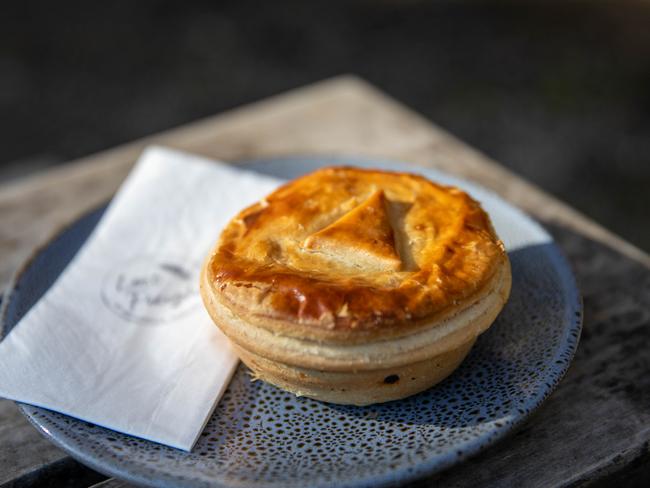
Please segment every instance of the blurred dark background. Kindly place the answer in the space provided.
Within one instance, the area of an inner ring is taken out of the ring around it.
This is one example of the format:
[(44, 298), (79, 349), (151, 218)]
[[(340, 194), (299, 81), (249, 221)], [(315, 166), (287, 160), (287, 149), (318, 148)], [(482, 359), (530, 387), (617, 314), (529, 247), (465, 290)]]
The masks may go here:
[(21, 177), (31, 172), (337, 74), (355, 72), (519, 174), (566, 201), (644, 249), (650, 248), (650, 2), (528, 2), (520, 3), (388, 1), (333, 2), (172, 2), (152, 1), (114, 2), (3, 2), (0, 11), (0, 183)]

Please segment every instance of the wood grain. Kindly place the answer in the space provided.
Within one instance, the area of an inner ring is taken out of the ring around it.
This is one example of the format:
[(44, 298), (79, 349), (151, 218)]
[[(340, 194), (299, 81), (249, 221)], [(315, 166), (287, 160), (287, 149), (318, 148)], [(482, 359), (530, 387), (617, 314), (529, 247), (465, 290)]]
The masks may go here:
[[(625, 263), (624, 269), (648, 270), (650, 257), (572, 209), (513, 174), (359, 79), (345, 75), (103, 152), (17, 182), (0, 186), (0, 286), (6, 284), (15, 270), (40, 242), (87, 210), (108, 199), (118, 187), (145, 146), (159, 144), (229, 161), (267, 157), (308, 154), (365, 156), (399, 160), (437, 168), (484, 185), (543, 221), (582, 242), (573, 249), (573, 240), (562, 241), (571, 251), (577, 269), (582, 259), (582, 249), (591, 243), (598, 248), (589, 258), (600, 263), (608, 262), (604, 256), (613, 256)], [(586, 473), (611, 470), (614, 459), (625, 460), (636, 454), (647, 438), (648, 418), (639, 414), (639, 406), (632, 406), (615, 396), (611, 400), (596, 402), (577, 397), (570, 382), (575, 375), (597, 375), (607, 381), (606, 373), (595, 371), (590, 357), (584, 357), (588, 342), (580, 348), (579, 358), (586, 366), (572, 368), (569, 377), (549, 402), (526, 428), (541, 440), (546, 439), (544, 456), (539, 456), (515, 437), (468, 464), (446, 476), (444, 484), (459, 485), (470, 482), (516, 484), (523, 480), (520, 473), (552, 472), (554, 482), (546, 486), (562, 485), (561, 480), (578, 480)], [(9, 402), (0, 401), (0, 484), (64, 458), (64, 454), (36, 434)], [(615, 300), (598, 308), (597, 314), (615, 314), (622, 305)], [(597, 274), (587, 274), (581, 284), (588, 291), (592, 281), (599, 281)], [(626, 420), (625, 424), (608, 422), (612, 412)], [(593, 429), (594, 437), (573, 433), (576, 429)], [(620, 346), (597, 343), (606, 349)], [(614, 342), (616, 336), (602, 336)], [(587, 322), (600, 319), (587, 316)], [(509, 466), (508, 459), (517, 461)]]
[(119, 147), (12, 184), (0, 186), (0, 283), (6, 283), (15, 269), (30, 253), (34, 247), (62, 225), (111, 196), (124, 178), (144, 147), (150, 144), (159, 144), (229, 161), (286, 155), (314, 154), (337, 155), (359, 155), (404, 161), (436, 168), (483, 184), (540, 219), (565, 225), (604, 243), (650, 266), (650, 259), (647, 255), (477, 152), (408, 109), (390, 99), (363, 81), (350, 76), (338, 78), (282, 95), (211, 118)]
[(62, 458), (62, 452), (52, 444), (44, 440), (34, 428), (25, 419), (19, 412), (17, 406), (12, 402), (5, 400), (0, 400), (0, 487), (12, 480), (25, 475), (41, 466), (54, 462)]

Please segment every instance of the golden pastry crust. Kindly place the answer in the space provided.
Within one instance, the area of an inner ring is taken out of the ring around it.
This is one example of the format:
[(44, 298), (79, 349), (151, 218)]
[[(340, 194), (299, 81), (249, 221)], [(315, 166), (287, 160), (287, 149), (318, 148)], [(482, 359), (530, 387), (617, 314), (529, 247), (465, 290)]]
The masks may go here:
[(494, 291), (491, 285), (500, 270), (508, 269), (506, 297), (509, 290), (509, 264), (503, 245), (496, 235), (488, 217), (477, 202), (460, 190), (435, 184), (417, 175), (343, 167), (322, 169), (286, 184), (261, 201), (244, 210), (229, 223), (205, 265), (202, 287), (205, 301), (206, 293), (247, 323), (284, 336), (345, 344), (355, 344), (410, 335), (465, 310), (486, 293)]

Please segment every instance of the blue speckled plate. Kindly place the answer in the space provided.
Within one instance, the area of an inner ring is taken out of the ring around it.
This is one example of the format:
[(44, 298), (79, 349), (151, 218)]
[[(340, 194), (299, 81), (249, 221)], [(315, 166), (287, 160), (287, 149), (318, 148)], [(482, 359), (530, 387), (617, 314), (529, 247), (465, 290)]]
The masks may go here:
[[(513, 275), (512, 294), (507, 305), (491, 329), (480, 337), (467, 359), (451, 377), (433, 389), (407, 399), (371, 407), (337, 406), (294, 396), (262, 382), (252, 382), (241, 365), (192, 453), (187, 453), (128, 436), (37, 407), (19, 405), (27, 417), (47, 437), (82, 462), (106, 474), (147, 485), (196, 487), (203, 486), (379, 486), (402, 482), (452, 466), (496, 442), (524, 420), (551, 393), (567, 369), (576, 348), (581, 328), (581, 303), (571, 271), (548, 234), (530, 218), (484, 189), (441, 173), (396, 163), (332, 158), (295, 158), (251, 162), (249, 168), (284, 178), (292, 178), (323, 165), (341, 163), (418, 172), (433, 180), (462, 187), (483, 203), (509, 251)], [(7, 333), (55, 280), (89, 235), (103, 213), (101, 208), (76, 222), (42, 249), (22, 270), (8, 296), (2, 322)]]

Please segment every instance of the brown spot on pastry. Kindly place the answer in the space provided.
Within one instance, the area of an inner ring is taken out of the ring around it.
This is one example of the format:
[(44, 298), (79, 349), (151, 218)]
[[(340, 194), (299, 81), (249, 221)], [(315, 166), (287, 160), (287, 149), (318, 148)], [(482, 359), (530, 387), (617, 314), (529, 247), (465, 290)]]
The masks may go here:
[(384, 378), (383, 382), (386, 384), (394, 384), (398, 382), (400, 378), (399, 377), (398, 375), (394, 374), (393, 374)]

